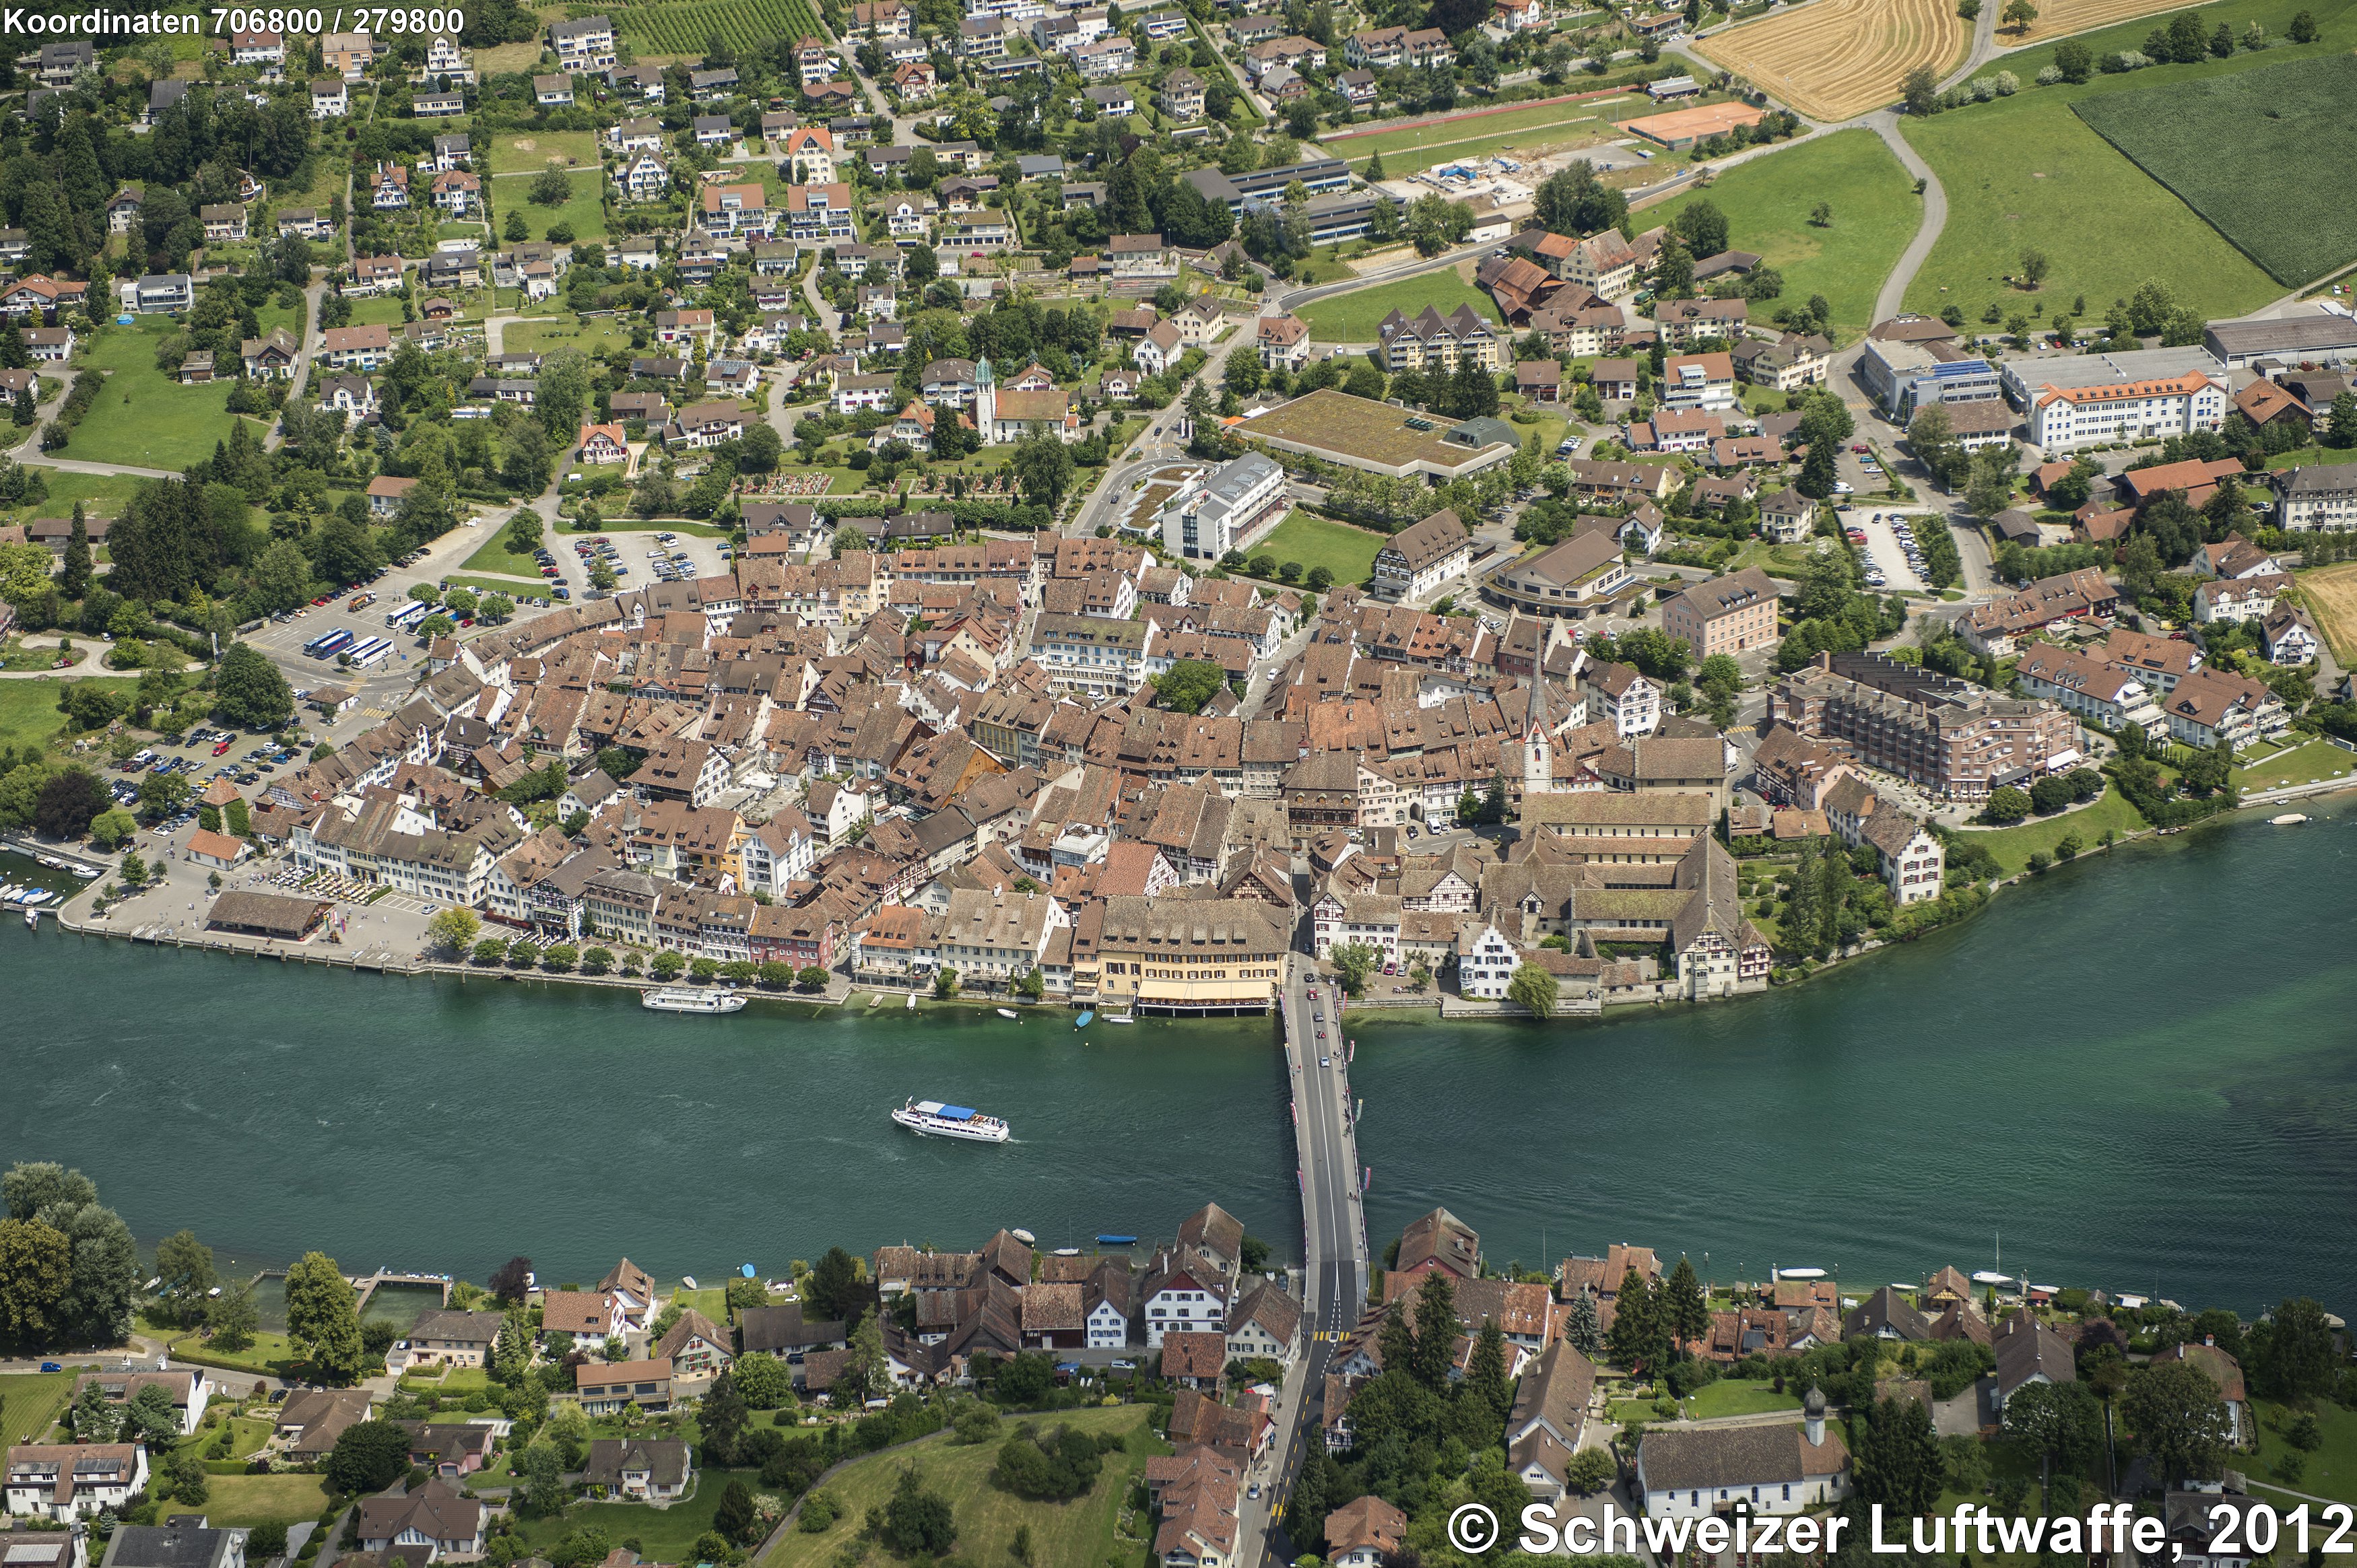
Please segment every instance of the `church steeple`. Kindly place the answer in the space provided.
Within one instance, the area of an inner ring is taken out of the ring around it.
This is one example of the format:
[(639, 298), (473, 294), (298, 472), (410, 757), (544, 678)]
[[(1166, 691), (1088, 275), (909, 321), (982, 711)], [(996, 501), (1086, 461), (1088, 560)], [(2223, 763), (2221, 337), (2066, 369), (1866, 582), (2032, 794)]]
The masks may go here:
[(1544, 674), (1543, 658), (1534, 665), (1523, 741), (1523, 793), (1526, 797), (1553, 791), (1552, 750), (1546, 712)]

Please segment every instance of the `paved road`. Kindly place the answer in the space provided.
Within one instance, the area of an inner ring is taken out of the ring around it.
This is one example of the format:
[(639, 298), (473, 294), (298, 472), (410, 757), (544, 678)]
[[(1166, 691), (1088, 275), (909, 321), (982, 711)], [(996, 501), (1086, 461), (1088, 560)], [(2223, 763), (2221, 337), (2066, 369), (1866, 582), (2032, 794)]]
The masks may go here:
[[(1326, 1369), (1340, 1338), (1360, 1318), (1368, 1289), (1368, 1258), (1340, 1004), (1334, 986), (1317, 983), (1315, 966), (1297, 957), (1288, 962), (1285, 993), (1288, 1079), (1293, 1090), (1304, 1220), (1306, 1326), (1311, 1337), (1305, 1349), (1301, 1396), (1290, 1403), (1273, 1443), (1279, 1500), (1287, 1495), (1310, 1443), (1322, 1443), (1322, 1399)], [(1272, 1547), (1266, 1533), (1247, 1534), (1253, 1554), (1263, 1559)]]
[[(288, 386), (290, 398), (304, 396), (308, 386), (308, 377), (316, 344), (321, 340), (319, 318), (327, 285), (322, 279), (307, 285), (303, 292), (306, 303), (305, 328)], [(264, 450), (274, 451), (283, 444), (283, 428), (274, 418), (264, 438)]]

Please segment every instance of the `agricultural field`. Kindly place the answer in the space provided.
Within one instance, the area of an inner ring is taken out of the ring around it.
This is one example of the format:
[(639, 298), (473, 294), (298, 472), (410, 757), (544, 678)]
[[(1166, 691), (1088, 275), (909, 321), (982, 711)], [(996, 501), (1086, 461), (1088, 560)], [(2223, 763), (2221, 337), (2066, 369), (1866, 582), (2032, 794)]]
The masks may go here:
[(1600, 140), (1610, 133), (1610, 116), (1641, 101), (1631, 95), (1617, 94), (1607, 99), (1559, 100), (1501, 112), (1448, 118), (1349, 136), (1326, 135), (1319, 145), (1361, 171), (1377, 152), (1383, 156), (1386, 177), (1397, 177), (1446, 162), (1483, 158), (1506, 150), (1530, 152)]
[(629, 4), (613, 12), (619, 31), (644, 53), (703, 57), (711, 38), (717, 36), (735, 49), (746, 50), (777, 38), (793, 38), (806, 34), (825, 37), (810, 0), (683, 0), (663, 5)]
[[(1877, 292), (1921, 222), (1921, 204), (1904, 168), (1875, 133), (1861, 128), (1803, 142), (1737, 166), (1717, 177), (1709, 187), (1647, 212), (1646, 223), (1665, 222), (1695, 201), (1707, 199), (1727, 215), (1731, 245), (1759, 254), (1785, 279), (1781, 301), (1799, 303), (1821, 293), (1832, 306), (1835, 339), (1849, 342), (1869, 327)], [(1832, 207), (1833, 223), (1820, 230), (1809, 222), (1810, 212), (1820, 199)], [(1754, 315), (1767, 319), (1780, 301), (1759, 301)]]
[(523, 135), (500, 131), (489, 140), (488, 152), (492, 174), (536, 173), (552, 162), (563, 164), (568, 159), (580, 167), (596, 168), (600, 161), (596, 134), (587, 131), (538, 131)]
[(2286, 285), (2302, 285), (2357, 257), (2357, 212), (2346, 202), (2316, 200), (2311, 171), (2317, 166), (2345, 166), (2357, 147), (2357, 129), (2344, 110), (2357, 94), (2357, 59), (2344, 54), (2309, 59), (2190, 82), (2082, 99), (2072, 106), (2083, 121), (2217, 229), (2229, 242)]
[[(2125, 75), (2096, 76), (2085, 89), (2064, 89), (2076, 96), (2084, 91), (2137, 91), (2157, 81), (2177, 81), (2278, 63), (2286, 59), (2348, 49), (2357, 31), (2357, 0), (2227, 0), (2194, 8), (2206, 36), (2222, 23), (2239, 38), (2252, 22), (2258, 22), (2270, 41), (2267, 49), (2258, 54), (2240, 53), (2229, 60), (2208, 60), (2197, 65), (2152, 67)], [(2185, 9), (2151, 0), (2115, 0), (2118, 5), (2137, 4), (2137, 10), (2116, 15), (2137, 16), (2077, 37), (2095, 58), (2140, 48), (2164, 11)], [(2029, 44), (1992, 62), (2013, 70), (2026, 85), (2051, 60), (2053, 38), (2043, 26), (2050, 8), (2041, 3), (2040, 21), (2031, 27)], [(2318, 24), (2321, 37), (2314, 46), (2292, 46), (2287, 41), (2292, 17), (2304, 11)], [(2091, 16), (2082, 26), (2098, 26), (2104, 18)], [(2073, 0), (2060, 0), (2066, 8)]]
[(1813, 119), (1837, 122), (1896, 101), (1907, 72), (1923, 65), (1943, 73), (1965, 52), (1970, 30), (1947, 0), (1819, 0), (1806, 7), (1716, 35), (1695, 46), (1699, 53)]
[(2343, 665), (2357, 661), (2357, 562), (2302, 572), (2295, 579), (2319, 630)]
[(2153, 16), (2185, 8), (2180, 0), (2044, 0), (2025, 33), (2018, 33), (2008, 27), (1999, 36), (2026, 42), (2059, 38), (2124, 21)]
[[(1953, 304), (1975, 323), (1993, 302), (2006, 317), (2042, 303), (2048, 315), (2069, 311), (2081, 296), (2096, 317), (2149, 279), (2169, 286), (2177, 303), (2212, 319), (2242, 315), (2279, 295), (2282, 287), (2164, 188), (2146, 177), (2071, 111), (2085, 90), (2054, 86), (1923, 120), (1902, 119), (1900, 131), (1937, 172), (1950, 204), (1950, 216), (1937, 243), (1906, 295), (1906, 308), (1934, 314)], [(2029, 247), (2045, 252), (2050, 270), (2039, 291), (2021, 291), (2007, 282)], [(2133, 247), (2116, 243), (2121, 233), (2139, 236)]]
[(1494, 324), (1501, 321), (1492, 300), (1452, 270), (1412, 277), (1334, 296), (1308, 305), (1297, 313), (1308, 326), (1314, 341), (1366, 344), (1375, 343), (1379, 325), (1394, 308), (1415, 316), (1428, 305), (1448, 315), (1462, 304), (1470, 304), (1479, 315)]

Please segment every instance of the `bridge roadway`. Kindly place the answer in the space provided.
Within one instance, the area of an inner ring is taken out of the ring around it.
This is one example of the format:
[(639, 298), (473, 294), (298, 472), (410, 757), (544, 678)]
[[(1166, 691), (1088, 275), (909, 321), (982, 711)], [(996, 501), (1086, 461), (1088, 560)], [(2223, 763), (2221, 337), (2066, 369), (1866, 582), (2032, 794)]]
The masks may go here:
[[(1280, 1429), (1271, 1442), (1275, 1462), (1275, 1502), (1286, 1498), (1308, 1444), (1323, 1443), (1322, 1403), (1326, 1369), (1343, 1337), (1356, 1326), (1367, 1297), (1369, 1260), (1339, 990), (1297, 956), (1289, 962), (1283, 998), (1288, 1079), (1292, 1091), (1304, 1224), (1305, 1349), (1299, 1391), (1286, 1401)], [(1273, 1554), (1274, 1520), (1268, 1535), (1255, 1544)], [(1278, 1560), (1289, 1562), (1295, 1554), (1287, 1549)], [(1263, 1560), (1247, 1552), (1246, 1563)]]

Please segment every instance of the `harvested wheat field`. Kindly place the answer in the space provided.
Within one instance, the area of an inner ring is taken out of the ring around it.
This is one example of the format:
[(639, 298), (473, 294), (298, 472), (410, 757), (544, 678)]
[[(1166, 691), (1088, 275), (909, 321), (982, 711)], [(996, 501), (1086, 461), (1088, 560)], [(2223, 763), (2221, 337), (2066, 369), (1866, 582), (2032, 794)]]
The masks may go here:
[(2344, 664), (2357, 658), (2357, 562), (2300, 573), (2295, 581), (2317, 625), (2336, 655)]
[(1963, 56), (1969, 34), (1952, 0), (1815, 0), (1801, 8), (1707, 38), (1696, 46), (1700, 53), (1813, 120), (1840, 121), (1897, 101), (1905, 74), (1921, 65), (1943, 73)]
[(2010, 48), (2025, 42), (2035, 42), (2085, 31), (2115, 23), (2187, 8), (2187, 0), (2039, 0), (2039, 14), (2024, 34), (2009, 27), (2000, 27), (1996, 38), (2000, 48)]

